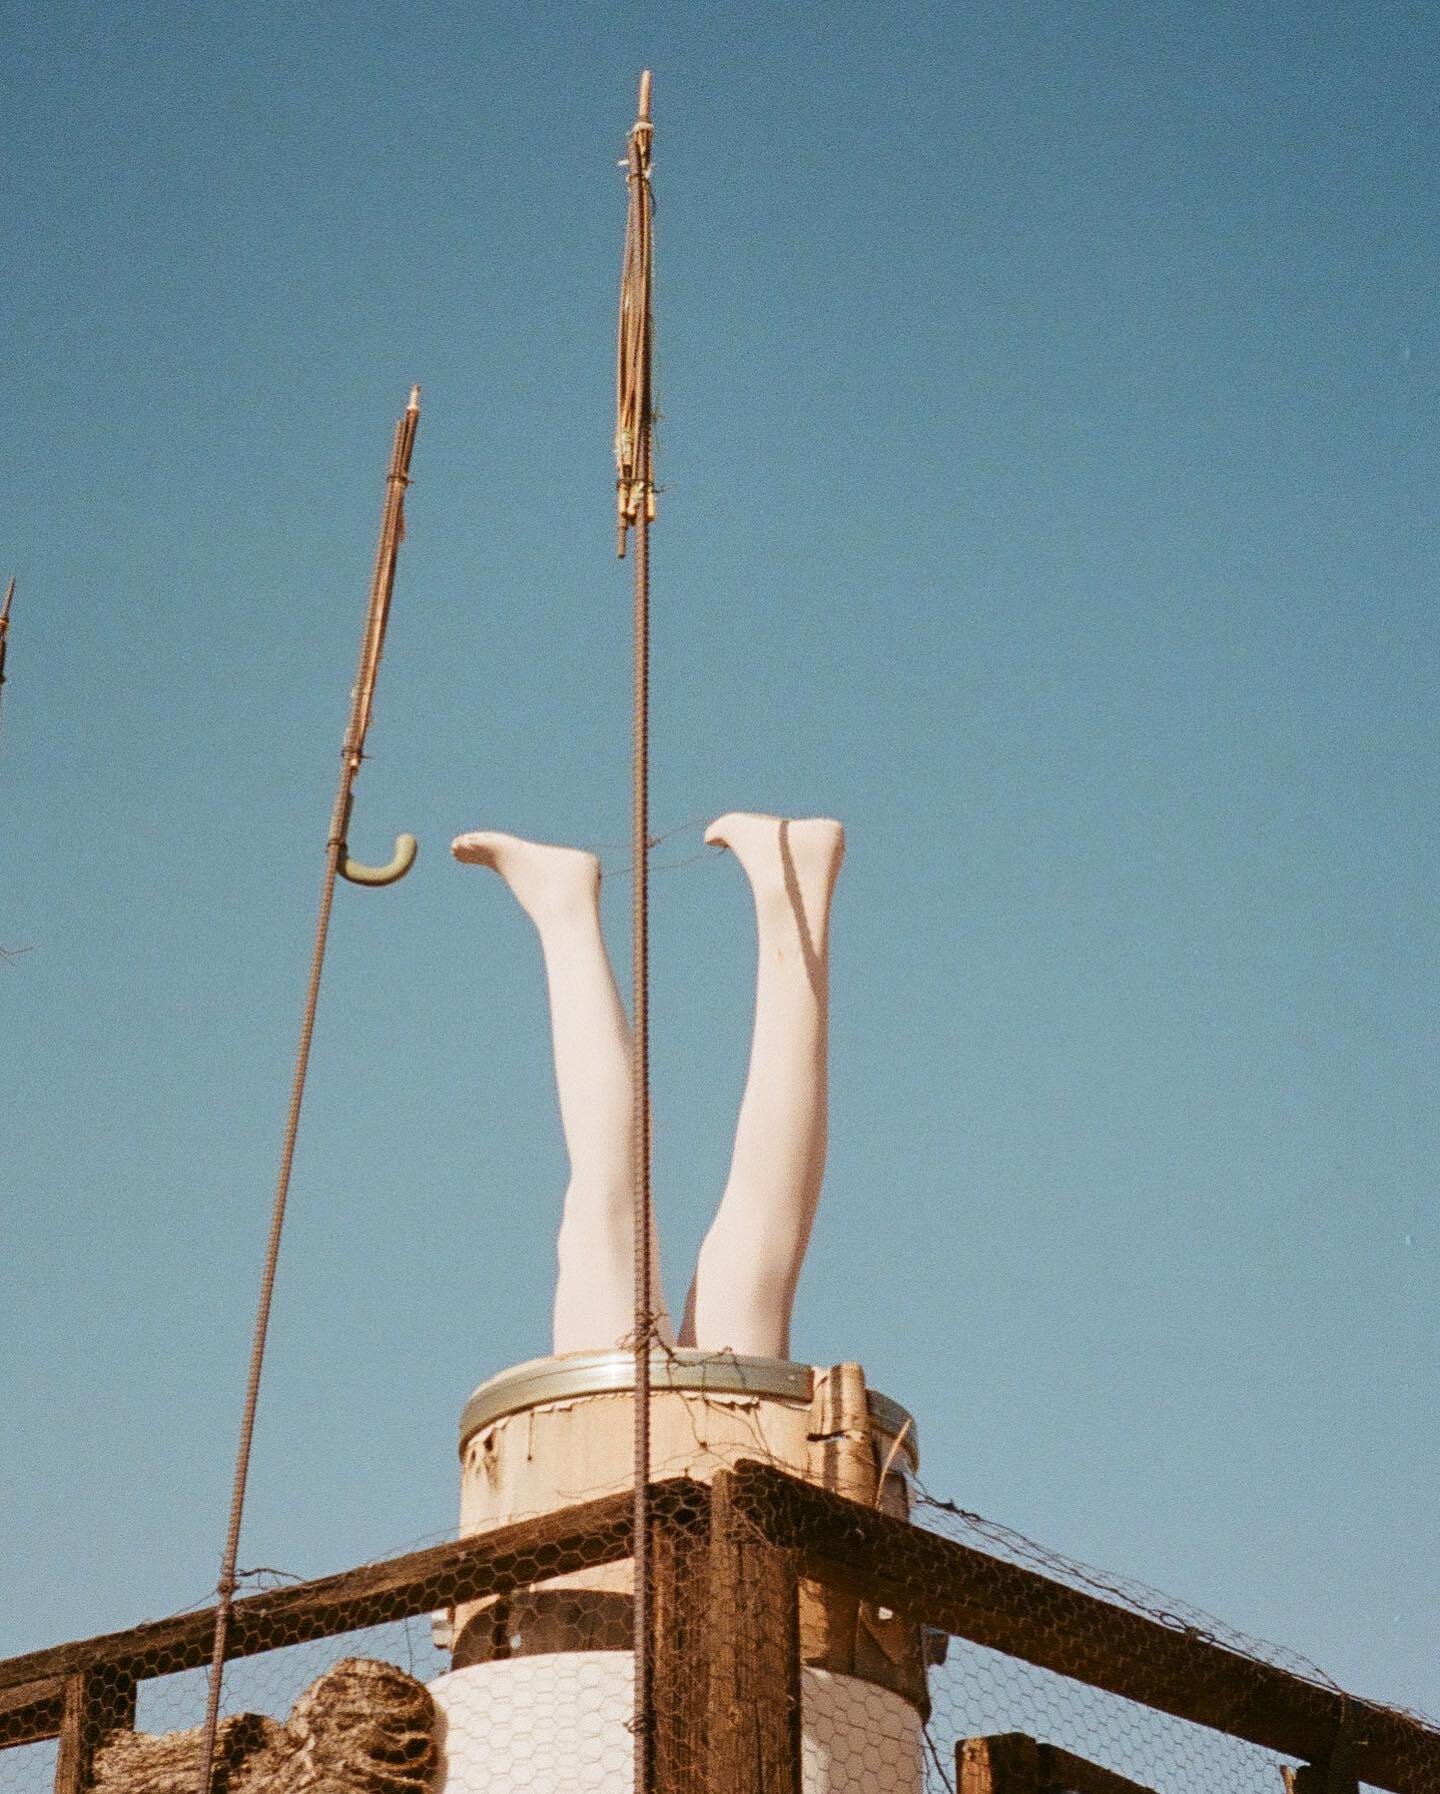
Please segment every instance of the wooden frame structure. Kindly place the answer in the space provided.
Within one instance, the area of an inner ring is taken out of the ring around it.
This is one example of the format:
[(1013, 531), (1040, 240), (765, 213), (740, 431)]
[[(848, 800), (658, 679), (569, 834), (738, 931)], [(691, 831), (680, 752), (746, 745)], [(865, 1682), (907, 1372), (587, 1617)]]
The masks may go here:
[[(675, 1478), (651, 1487), (657, 1794), (800, 1794), (800, 1661), (796, 1594), (802, 1578), (841, 1589), (897, 1615), (1301, 1762), (1299, 1782), (1332, 1789), (1363, 1782), (1393, 1794), (1440, 1794), (1440, 1732), (1399, 1711), (1361, 1701), (1080, 1590), (797, 1480), (765, 1464), (748, 1462), (718, 1474), (712, 1486)], [(490, 1532), (235, 1602), (228, 1656), (236, 1658), (430, 1612), (632, 1556), (633, 1497), (623, 1492)], [(203, 1610), (0, 1662), (0, 1747), (59, 1738), (55, 1794), (88, 1794), (95, 1738), (134, 1724), (136, 1684), (208, 1662), (214, 1611)], [(1130, 1784), (1053, 1746), (979, 1739), (963, 1794), (1047, 1794), (1056, 1768), (1075, 1794), (1145, 1794)], [(1052, 1753), (1019, 1770), (1026, 1750)]]

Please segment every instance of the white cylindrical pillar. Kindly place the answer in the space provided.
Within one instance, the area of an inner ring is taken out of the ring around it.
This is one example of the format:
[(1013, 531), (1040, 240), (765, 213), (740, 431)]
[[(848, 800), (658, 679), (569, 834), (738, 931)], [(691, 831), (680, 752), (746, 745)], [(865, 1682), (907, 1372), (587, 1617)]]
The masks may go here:
[[(430, 1685), (445, 1721), (443, 1794), (560, 1794), (631, 1794), (633, 1770), (630, 1562), (545, 1577), (509, 1596), (465, 1605), (451, 1620), (455, 1667)], [(919, 1466), (914, 1424), (901, 1407), (865, 1387), (859, 1366), (816, 1367), (679, 1348), (652, 1360), (652, 1476), (711, 1480), (718, 1470), (750, 1458), (900, 1515), (909, 1513), (908, 1474)], [(462, 1537), (629, 1488), (632, 1470), (633, 1358), (623, 1351), (564, 1355), (523, 1364), (481, 1385), (467, 1403), (461, 1422)], [(887, 1613), (802, 1583), (800, 1621), (804, 1794), (918, 1794), (923, 1785), (924, 1666), (917, 1632)]]

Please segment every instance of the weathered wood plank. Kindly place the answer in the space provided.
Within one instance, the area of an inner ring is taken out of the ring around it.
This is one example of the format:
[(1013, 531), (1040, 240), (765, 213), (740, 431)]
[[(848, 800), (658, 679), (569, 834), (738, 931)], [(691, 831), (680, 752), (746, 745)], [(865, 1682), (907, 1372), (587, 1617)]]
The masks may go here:
[(54, 1676), (22, 1683), (0, 1691), (0, 1747), (16, 1746), (58, 1737), (63, 1716), (65, 1682), (63, 1677)]
[(656, 1516), (652, 1530), (652, 1627), (651, 1660), (653, 1668), (655, 1794), (705, 1794), (705, 1752), (709, 1613), (711, 1605), (709, 1577), (709, 1534), (706, 1511), (697, 1509), (669, 1516)]
[(1309, 1763), (1281, 1768), (1284, 1785), (1289, 1794), (1359, 1794), (1357, 1779), (1348, 1769), (1342, 1751), (1328, 1763)]
[(66, 1676), (54, 1787), (55, 1794), (90, 1794), (95, 1753), (109, 1732), (133, 1726), (136, 1708), (136, 1687), (134, 1678), (111, 1666), (91, 1666)]
[(712, 1485), (709, 1561), (709, 1666), (706, 1749), (709, 1794), (800, 1794), (801, 1718), (797, 1579), (793, 1554), (772, 1544), (734, 1504), (732, 1473), (721, 1470)]
[(1126, 1794), (1154, 1794), (1154, 1791), (1052, 1744), (1042, 1743), (1038, 1746), (1039, 1770), (1042, 1788), (1054, 1794)]
[(960, 1739), (956, 1744), (956, 1783), (959, 1794), (1043, 1794), (1039, 1771), (1038, 1747), (1032, 1737), (1018, 1732)]
[(1155, 1794), (1151, 1790), (1069, 1752), (1018, 1732), (960, 1739), (956, 1745), (956, 1775), (959, 1794)]
[(1179, 1718), (1225, 1732), (1283, 1755), (1326, 1762), (1338, 1740), (1348, 1741), (1348, 1766), (1360, 1781), (1400, 1794), (1420, 1785), (1440, 1786), (1440, 1734), (1400, 1713), (1331, 1690), (1051, 1579), (798, 1481), (766, 1465), (747, 1461), (734, 1472), (733, 1501), (774, 1542), (797, 1550), (802, 1575), (855, 1591), (908, 1617)]
[[(375, 1564), (239, 1600), (232, 1610), (228, 1656), (238, 1657), (426, 1612), (436, 1607), (504, 1592), (536, 1580), (623, 1559), (630, 1555), (631, 1495), (624, 1491), (547, 1515)], [(0, 1662), (0, 1693), (37, 1680), (108, 1666), (141, 1678), (199, 1667), (209, 1661), (214, 1625), (213, 1609), (206, 1609), (130, 1629), (45, 1649)], [(704, 1498), (701, 1486), (681, 1477), (655, 1485), (653, 1500), (657, 1513), (671, 1506), (693, 1507)]]

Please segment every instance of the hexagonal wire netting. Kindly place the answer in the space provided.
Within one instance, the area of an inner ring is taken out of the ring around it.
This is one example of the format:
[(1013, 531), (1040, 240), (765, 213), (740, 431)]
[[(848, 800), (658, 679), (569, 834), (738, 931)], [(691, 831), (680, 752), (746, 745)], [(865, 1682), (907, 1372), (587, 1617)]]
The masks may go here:
[(0, 1749), (0, 1794), (49, 1794), (54, 1782), (58, 1750), (56, 1739), (46, 1739)]
[[(786, 1761), (800, 1760), (805, 1794), (931, 1794), (963, 1788), (965, 1794), (1124, 1794), (1138, 1787), (1166, 1794), (1283, 1794), (1282, 1769), (1327, 1763), (1333, 1794), (1365, 1775), (1406, 1794), (1439, 1794), (1440, 1735), (1423, 1720), (1341, 1695), (1312, 1664), (1235, 1635), (1206, 1615), (1051, 1553), (1013, 1532), (910, 1489), (911, 1521), (877, 1513), (759, 1465), (720, 1474), (714, 1489), (680, 1479), (655, 1498), (653, 1720), (656, 1794), (789, 1786)], [(456, 1543), (238, 1603), (216, 1752), (215, 1794), (321, 1787), (367, 1794), (560, 1794), (615, 1794), (632, 1786), (632, 1605), (628, 1493), (623, 1492)], [(22, 1741), (0, 1752), (0, 1794), (189, 1794), (197, 1787), (210, 1617), (202, 1612), (0, 1666), (0, 1723)], [(1030, 1753), (1026, 1780), (992, 1774), (1005, 1752), (956, 1770), (960, 1743), (1014, 1734), (1069, 1754)], [(61, 1724), (60, 1688), (71, 1720), (64, 1744), (38, 1735)]]
[[(1053, 1658), (1092, 1661), (1092, 1646), (1062, 1609), (1061, 1590), (1074, 1590), (1158, 1628), (1152, 1649), (1159, 1653), (1163, 1636), (1195, 1645), (1179, 1703), (1209, 1710), (1219, 1723), (1199, 1724), (964, 1638), (949, 1638), (942, 1662), (929, 1668), (931, 1716), (926, 1730), (931, 1787), (955, 1787), (957, 1746), (962, 1739), (1020, 1733), (1053, 1745), (1141, 1786), (1171, 1794), (1209, 1794), (1218, 1787), (1240, 1794), (1283, 1794), (1287, 1775), (1308, 1759), (1300, 1753), (1266, 1748), (1222, 1728), (1225, 1699), (1233, 1700), (1238, 1722), (1250, 1693), (1237, 1677), (1233, 1692), (1203, 1700), (1207, 1677), (1219, 1687), (1232, 1676), (1234, 1665), (1276, 1670), (1298, 1690), (1338, 1696), (1342, 1735), (1349, 1718), (1354, 1740), (1338, 1737), (1332, 1756), (1336, 1788), (1352, 1784), (1348, 1747), (1363, 1742), (1369, 1703), (1352, 1701), (1320, 1668), (1297, 1653), (1246, 1636), (1205, 1612), (1124, 1576), (1102, 1571), (1052, 1551), (1010, 1528), (927, 1494), (916, 1484), (912, 1494), (912, 1518), (921, 1529), (984, 1553), (997, 1563), (1036, 1573), (1044, 1582), (1014, 1585), (1017, 1604), (1028, 1597), (1040, 1618), (1052, 1588), (1057, 1632)], [(1413, 1760), (1401, 1770), (1407, 1792), (1436, 1787), (1440, 1733), (1422, 1716), (1390, 1710), (1398, 1731), (1411, 1733)]]

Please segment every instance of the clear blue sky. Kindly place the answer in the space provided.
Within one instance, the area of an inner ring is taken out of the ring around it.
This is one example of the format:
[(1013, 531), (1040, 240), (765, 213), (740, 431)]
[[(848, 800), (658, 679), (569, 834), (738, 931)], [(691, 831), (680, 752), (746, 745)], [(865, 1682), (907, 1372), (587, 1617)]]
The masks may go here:
[[(574, 843), (622, 842), (627, 828), (628, 593), (612, 555), (611, 362), (624, 140), (640, 65), (656, 69), (663, 511), (656, 535), (656, 828), (741, 807), (842, 816), (851, 842), (837, 905), (832, 1163), (796, 1324), (798, 1356), (854, 1358), (917, 1414), (933, 1489), (1308, 1652), (1360, 1691), (1437, 1707), (1436, 791), (1437, 189), (1434, 16), (1418, 5), (1184, 4), (171, 6), (138, 4), (5, 6), (7, 461), (0, 565), (21, 575), (0, 744), (0, 943), (33, 949), (1, 969), (5, 1259), (0, 1650), (13, 1651), (174, 1609), (213, 1585), (274, 1159), (389, 435), (412, 379), (426, 388), (410, 523), (354, 844), (371, 858), (411, 827), (423, 857), (394, 891), (341, 890), (286, 1242), (242, 1561), (321, 1573), (453, 1524), (457, 1410), (476, 1381), (545, 1347), (553, 1228), (564, 1172), (534, 939), (496, 882), (448, 861), (451, 834), (487, 823)], [(677, 1294), (723, 1177), (747, 1042), (754, 941), (739, 872), (720, 858), (655, 876), (656, 1164), (668, 1275)], [(623, 968), (627, 886), (607, 897)]]

